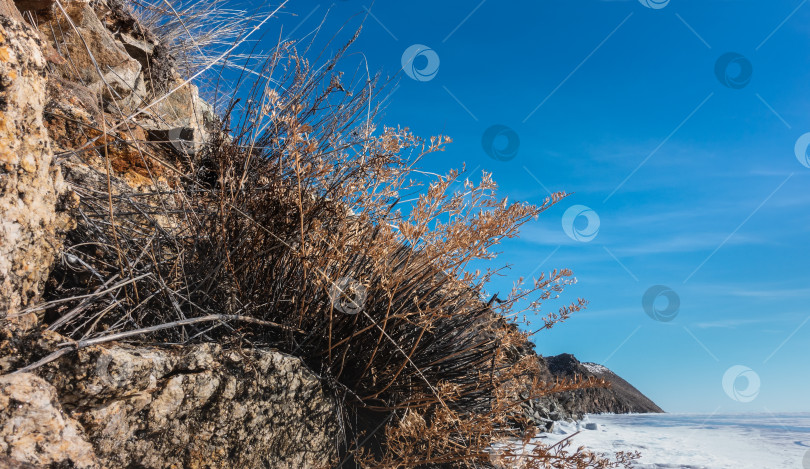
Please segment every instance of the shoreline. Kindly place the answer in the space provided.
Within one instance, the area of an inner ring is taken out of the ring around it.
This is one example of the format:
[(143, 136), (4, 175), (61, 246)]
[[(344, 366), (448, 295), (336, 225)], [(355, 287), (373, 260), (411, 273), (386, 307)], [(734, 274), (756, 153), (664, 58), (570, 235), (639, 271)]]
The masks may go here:
[(583, 446), (598, 453), (611, 453), (617, 451), (639, 451), (643, 457), (632, 466), (641, 469), (661, 468), (724, 469), (801, 468), (803, 459), (810, 453), (810, 413), (783, 413), (779, 414), (590, 414), (575, 422), (557, 422), (553, 432), (540, 435), (537, 440), (549, 446), (571, 436), (571, 447)]

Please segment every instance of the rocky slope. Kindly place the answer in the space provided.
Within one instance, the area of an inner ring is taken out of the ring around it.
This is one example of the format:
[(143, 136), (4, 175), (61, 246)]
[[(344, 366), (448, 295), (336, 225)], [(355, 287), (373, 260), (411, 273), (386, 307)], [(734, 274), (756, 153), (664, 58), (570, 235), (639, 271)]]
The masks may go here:
[(526, 403), (524, 407), (525, 415), (533, 420), (539, 427), (549, 429), (553, 427), (553, 421), (576, 419), (587, 413), (660, 413), (664, 412), (661, 408), (626, 381), (604, 366), (593, 363), (580, 363), (572, 354), (561, 354), (554, 356), (540, 357), (542, 365), (547, 374), (541, 378), (549, 382), (558, 379), (573, 379), (577, 377), (603, 379), (610, 384), (610, 388), (585, 389), (560, 393)]
[[(120, 0), (22, 0), (0, 0), (0, 297), (0, 467), (99, 468), (232, 467), (327, 468), (335, 461), (339, 421), (334, 399), (323, 391), (320, 379), (298, 359), (270, 349), (226, 350), (216, 345), (135, 348), (116, 344), (68, 347), (71, 341), (44, 328), (48, 321), (37, 308), (55, 265), (70, 269), (77, 260), (61, 249), (65, 234), (76, 226), (71, 210), (93, 188), (126, 188), (148, 194), (178, 186), (178, 176), (166, 170), (192, 155), (205, 138), (214, 118), (210, 108), (198, 95), (197, 89), (180, 78), (160, 41), (142, 28)], [(105, 148), (102, 152), (80, 150), (95, 145)], [(168, 230), (172, 222), (158, 219)], [(25, 367), (45, 358), (38, 367)]]
[(587, 377), (603, 378), (611, 384), (609, 389), (595, 389), (578, 391), (571, 395), (560, 395), (561, 401), (567, 402), (566, 407), (574, 413), (660, 413), (664, 411), (629, 383), (604, 366), (593, 363), (581, 363), (571, 354), (562, 354), (555, 356), (545, 357), (550, 372), (556, 377), (563, 377), (570, 378), (576, 375)]

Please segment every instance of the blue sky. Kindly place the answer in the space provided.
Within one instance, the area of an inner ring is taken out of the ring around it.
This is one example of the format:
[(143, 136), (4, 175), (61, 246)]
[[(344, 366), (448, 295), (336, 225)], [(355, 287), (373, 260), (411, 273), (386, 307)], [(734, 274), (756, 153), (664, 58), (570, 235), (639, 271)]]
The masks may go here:
[[(575, 194), (526, 227), (521, 239), (503, 244), (500, 262), (513, 265), (509, 277), (492, 285), (491, 291), (509, 291), (512, 280), (557, 267), (572, 268), (579, 281), (562, 300), (585, 296), (591, 307), (549, 332), (536, 336), (537, 350), (544, 354), (573, 353), (581, 360), (606, 364), (670, 412), (757, 412), (810, 411), (810, 305), (810, 246), (810, 170), (795, 156), (796, 141), (810, 130), (810, 5), (801, 0), (654, 0), (638, 0), (450, 1), (368, 2), (349, 0), (334, 3), (292, 0), (265, 37), (277, 37), (278, 27), (298, 38), (311, 32), (327, 15), (321, 34), (327, 39), (345, 22), (351, 31), (365, 18), (365, 26), (350, 60), (367, 61), (370, 70), (400, 76), (382, 123), (407, 126), (420, 135), (448, 134), (455, 140), (446, 151), (425, 161), (423, 167), (434, 172), (461, 167), (492, 172), (504, 196), (539, 203), (552, 191), (564, 190)], [(665, 294), (651, 304), (675, 319), (660, 322), (646, 313), (641, 298), (653, 285), (666, 285), (680, 300), (679, 310), (670, 312)], [(493, 147), (504, 150), (512, 142), (518, 151), (500, 159), (490, 157), (481, 142), (485, 132), (494, 125), (503, 125)], [(420, 45), (408, 71), (422, 82), (401, 72), (403, 55), (412, 45)], [(574, 218), (568, 232), (597, 235), (587, 243), (568, 237), (562, 222)], [(599, 217), (588, 220), (576, 206), (587, 207)], [(718, 67), (719, 58), (736, 52)], [(547, 313), (562, 305), (549, 303)]]

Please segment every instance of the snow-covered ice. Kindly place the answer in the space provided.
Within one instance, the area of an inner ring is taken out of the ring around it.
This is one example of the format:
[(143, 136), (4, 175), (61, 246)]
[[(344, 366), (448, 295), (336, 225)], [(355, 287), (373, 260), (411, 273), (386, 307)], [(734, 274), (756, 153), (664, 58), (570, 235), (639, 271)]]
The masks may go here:
[[(706, 469), (810, 469), (810, 414), (693, 415), (681, 414), (635, 414), (631, 415), (588, 415), (579, 423), (556, 422), (554, 434), (545, 434), (540, 440), (546, 445), (555, 443), (579, 431), (572, 439), (571, 447), (585, 446), (592, 451), (611, 454), (617, 451), (638, 451), (643, 455), (634, 467), (641, 469), (663, 468)], [(588, 423), (596, 425), (596, 430), (586, 430)]]
[(610, 370), (604, 366), (595, 363), (583, 362), (582, 365), (584, 367), (590, 372), (598, 375), (606, 373)]

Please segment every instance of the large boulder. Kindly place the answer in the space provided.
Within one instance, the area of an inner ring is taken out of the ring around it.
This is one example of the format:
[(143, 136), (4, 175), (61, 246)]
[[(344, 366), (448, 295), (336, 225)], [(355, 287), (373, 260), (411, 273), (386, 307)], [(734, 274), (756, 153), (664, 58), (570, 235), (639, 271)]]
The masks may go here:
[(26, 467), (23, 463), (83, 469), (91, 469), (100, 467), (90, 444), (85, 438), (81, 427), (71, 418), (65, 415), (57, 398), (56, 392), (52, 386), (42, 379), (34, 375), (22, 373), (0, 376), (0, 455), (5, 457), (7, 461), (0, 460), (0, 467)]
[(100, 460), (107, 467), (163, 468), (168, 467), (207, 468), (235, 467), (248, 468), (309, 468), (332, 467), (337, 456), (338, 416), (336, 403), (323, 392), (318, 378), (299, 359), (271, 350), (223, 350), (219, 345), (203, 344), (194, 346), (169, 348), (120, 346), (88, 348), (45, 366), (39, 374), (55, 386), (64, 409), (82, 424)]

